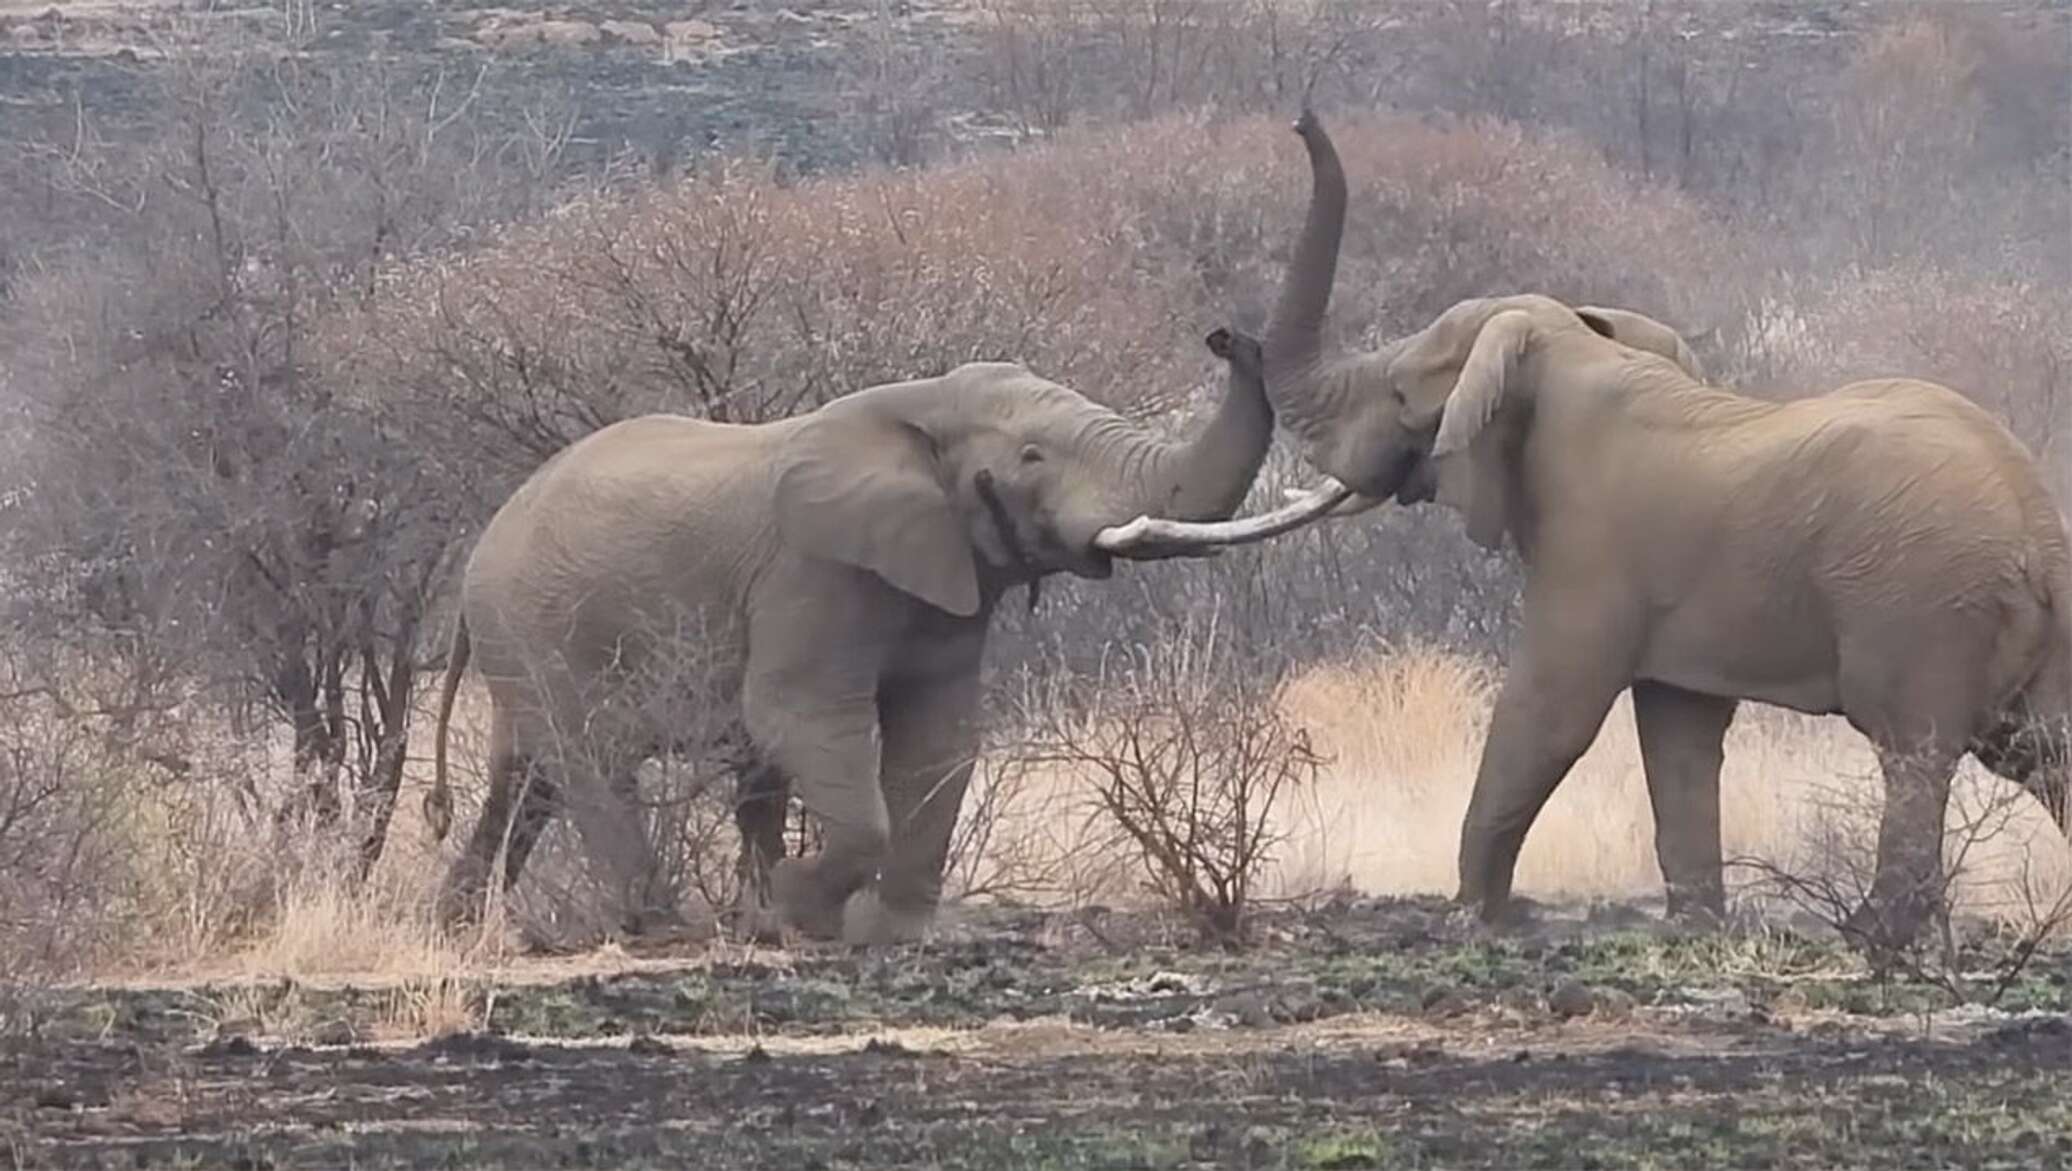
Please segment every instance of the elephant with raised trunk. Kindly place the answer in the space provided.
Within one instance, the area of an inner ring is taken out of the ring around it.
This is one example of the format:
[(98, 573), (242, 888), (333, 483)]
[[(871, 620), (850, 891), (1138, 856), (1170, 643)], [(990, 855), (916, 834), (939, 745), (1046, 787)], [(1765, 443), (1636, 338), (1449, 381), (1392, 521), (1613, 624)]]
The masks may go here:
[[(612, 424), (556, 454), (510, 497), (482, 532), (464, 572), (459, 623), (440, 707), (436, 782), (426, 802), (431, 827), (442, 838), (451, 822), (444, 747), (454, 693), (471, 656), (490, 688), (489, 793), (482, 819), (445, 884), (448, 915), (465, 914), (485, 890), (499, 854), (506, 885), (515, 881), (548, 818), (567, 808), (635, 930), (669, 913), (646, 893), (650, 871), (630, 780), (638, 762), (682, 733), (642, 718), (637, 682), (662, 632), (695, 629), (713, 693), (692, 700), (737, 713), (750, 761), (739, 826), (752, 854), (742, 930), (763, 935), (781, 923), (813, 935), (873, 941), (915, 938), (929, 925), (938, 902), (948, 844), (979, 745), (979, 673), (991, 614), (1005, 592), (1059, 571), (1105, 579), (1113, 567), (1102, 533), (1144, 513), (1200, 519), (1227, 517), (1243, 501), (1270, 444), (1275, 420), (1263, 394), (1258, 346), (1218, 330), (1208, 345), (1229, 364), (1227, 390), (1211, 420), (1190, 439), (1171, 441), (1015, 364), (970, 363), (935, 377), (862, 389), (799, 417), (746, 427), (662, 414)], [(825, 849), (816, 858), (775, 860), (787, 785), (824, 827)]]
[[(1741, 700), (1845, 717), (1875, 743), (1886, 783), (1875, 876), (1857, 927), (1909, 938), (1941, 894), (1941, 847), (1950, 777), (1965, 752), (2035, 794), (2067, 829), (2067, 717), (2072, 714), (2072, 563), (2063, 519), (2032, 456), (2006, 428), (1956, 391), (1908, 378), (1866, 381), (1798, 401), (1759, 401), (1707, 384), (1676, 333), (1638, 314), (1572, 307), (1539, 295), (1462, 301), (1424, 329), (1373, 352), (1326, 359), (1320, 342), (1346, 209), (1345, 177), (1325, 128), (1308, 115), (1297, 126), (1312, 162), (1313, 196), (1265, 345), (1269, 397), (1317, 467), (1369, 501), (1436, 499), (1461, 511), (1472, 539), (1493, 550), (1509, 540), (1525, 564), (1523, 626), (1495, 706), (1459, 848), (1459, 897), (1494, 919), (1506, 909), (1520, 846), (1543, 804), (1596, 735), (1617, 695), (1630, 688), (1672, 911), (1724, 912), (1719, 784), (1724, 736)], [(1182, 524), (1143, 547), (1178, 551), (1197, 538)]]

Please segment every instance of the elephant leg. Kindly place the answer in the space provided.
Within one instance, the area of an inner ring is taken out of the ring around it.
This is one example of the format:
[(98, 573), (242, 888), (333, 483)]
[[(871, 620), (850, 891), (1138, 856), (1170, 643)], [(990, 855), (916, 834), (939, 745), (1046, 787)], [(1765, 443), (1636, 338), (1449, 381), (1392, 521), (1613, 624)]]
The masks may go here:
[(978, 669), (983, 636), (970, 638), (957, 669), (922, 682), (894, 679), (879, 693), (883, 732), (883, 788), (893, 836), (877, 890), (861, 892), (850, 900), (844, 919), (844, 939), (861, 943), (903, 942), (921, 937), (932, 922), (940, 900), (949, 847), (980, 746)]
[(1919, 742), (1911, 746), (1878, 746), (1885, 791), (1877, 841), (1875, 869), (1866, 903), (1849, 921), (1846, 929), (1884, 946), (1901, 947), (1916, 938), (1923, 924), (1944, 909), (1945, 878), (1942, 854), (1951, 782), (1960, 754), (1936, 742)]
[(1736, 700), (1697, 693), (1655, 682), (1637, 681), (1632, 688), (1635, 720), (1655, 822), (1658, 862), (1667, 886), (1669, 915), (1674, 918), (1698, 913), (1723, 920), (1725, 913), (1721, 827), (1720, 784), (1724, 737), (1737, 709)]
[(791, 788), (790, 779), (767, 761), (755, 760), (738, 772), (735, 820), (741, 844), (737, 871), (736, 932), (742, 939), (773, 940), (779, 925), (773, 912), (769, 881), (773, 866), (785, 856), (784, 829)]
[(665, 887), (643, 816), (636, 772), (637, 755), (613, 745), (592, 750), (586, 771), (591, 773), (566, 800), (596, 873), (603, 880), (613, 914), (628, 934), (640, 934), (683, 922)]
[(1529, 828), (1556, 787), (1594, 739), (1616, 697), (1632, 679), (1632, 641), (1609, 599), (1534, 597), (1528, 592), (1524, 635), (1498, 695), (1462, 831), (1457, 901), (1479, 906), (1482, 918), (1493, 923), (1506, 916), (1517, 859)]
[(516, 785), (518, 796), (516, 813), (510, 824), (502, 882), (506, 891), (515, 887), (530, 856), (549, 823), (561, 810), (561, 788), (537, 760), (526, 758), (521, 764)]
[(1911, 942), (1930, 918), (1945, 908), (1943, 852), (1948, 799), (1954, 771), (1963, 754), (1983, 729), (1977, 697), (1987, 692), (1992, 632), (1967, 611), (1955, 611), (1942, 624), (1919, 623), (1909, 655), (1899, 656), (1866, 638), (1860, 648), (1844, 643), (1845, 662), (1856, 668), (1843, 677), (1843, 704), (1850, 720), (1876, 746), (1884, 782), (1884, 802), (1878, 830), (1874, 870), (1865, 904), (1845, 926), (1874, 943), (1899, 947)]
[(519, 748), (510, 720), (499, 710), (492, 718), (488, 750), (489, 792), (467, 845), (448, 873), (440, 897), (441, 918), (450, 924), (473, 921), (479, 914), (499, 855), (504, 859), (502, 886), (507, 891), (516, 883), (537, 840), (556, 811), (558, 791), (538, 760)]
[(793, 781), (803, 804), (822, 823), (826, 844), (817, 859), (784, 859), (773, 868), (770, 893), (784, 920), (808, 934), (829, 939), (839, 934), (843, 904), (852, 893), (875, 880), (890, 843), (890, 822), (880, 785), (880, 734), (877, 698), (883, 639), (890, 624), (883, 614), (859, 609), (854, 598), (832, 589), (825, 594), (757, 612), (751, 619), (750, 654), (742, 689), (743, 714), (752, 741), (765, 760)]

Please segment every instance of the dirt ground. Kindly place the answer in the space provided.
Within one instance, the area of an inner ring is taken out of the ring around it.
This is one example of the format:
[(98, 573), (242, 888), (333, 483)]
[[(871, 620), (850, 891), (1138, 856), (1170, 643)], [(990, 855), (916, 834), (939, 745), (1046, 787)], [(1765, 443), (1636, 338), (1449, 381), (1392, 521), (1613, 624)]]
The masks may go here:
[[(1536, 928), (1492, 935), (1432, 901), (1352, 901), (1263, 919), (1257, 946), (1239, 953), (1194, 946), (1174, 922), (1145, 915), (992, 912), (968, 917), (925, 946), (867, 952), (832, 946), (776, 951), (688, 941), (644, 954), (532, 960), (434, 990), (306, 985), (71, 988), (16, 1007), (17, 1033), (0, 1062), (0, 1145), (17, 1167), (724, 1168), (2072, 1167), (2072, 954), (2046, 954), (2009, 984), (1996, 1008), (1956, 1007), (1938, 990), (1869, 978), (1833, 945), (1772, 926), (1708, 933), (1675, 931), (1631, 907), (1547, 915)], [(465, 1002), (471, 1028), (427, 1041), (381, 1041), (399, 997), (434, 992)]]

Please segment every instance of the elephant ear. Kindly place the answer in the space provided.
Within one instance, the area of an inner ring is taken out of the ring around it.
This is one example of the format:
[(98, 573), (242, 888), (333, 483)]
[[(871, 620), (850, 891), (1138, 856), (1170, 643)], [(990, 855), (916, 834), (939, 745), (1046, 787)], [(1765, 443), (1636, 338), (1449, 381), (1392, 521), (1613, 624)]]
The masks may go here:
[(1433, 450), (1439, 500), (1461, 510), (1470, 538), (1487, 549), (1500, 548), (1508, 523), (1508, 481), (1501, 425), (1494, 425), (1507, 405), (1520, 393), (1515, 376), (1518, 361), (1532, 338), (1532, 319), (1522, 311), (1510, 310), (1493, 315), (1481, 328), (1445, 405)]
[(1588, 327), (1603, 336), (1635, 349), (1655, 353), (1676, 363), (1695, 380), (1704, 381), (1705, 373), (1702, 364), (1681, 334), (1667, 325), (1643, 314), (1623, 309), (1595, 306), (1581, 306), (1574, 310)]
[(864, 568), (901, 590), (959, 617), (976, 614), (980, 602), (975, 562), (966, 529), (939, 476), (933, 439), (918, 426), (901, 419), (858, 409), (823, 409), (786, 441), (780, 453), (776, 495), (776, 516), (780, 539), (795, 551)]

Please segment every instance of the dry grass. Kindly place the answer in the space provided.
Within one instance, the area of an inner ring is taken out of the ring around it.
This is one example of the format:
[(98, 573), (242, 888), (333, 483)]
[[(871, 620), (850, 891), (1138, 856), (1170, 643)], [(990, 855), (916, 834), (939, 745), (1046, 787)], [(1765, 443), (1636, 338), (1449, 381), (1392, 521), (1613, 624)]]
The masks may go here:
[[(1499, 670), (1479, 660), (1419, 648), (1300, 673), (1282, 690), (1283, 709), (1309, 730), (1329, 761), (1317, 786), (1289, 794), (1282, 811), (1287, 836), (1261, 889), (1267, 897), (1291, 897), (1344, 886), (1374, 894), (1451, 894), (1457, 883), (1456, 852)], [(1838, 830), (1867, 835), (1881, 800), (1874, 753), (1844, 721), (1748, 705), (1730, 732), (1722, 787), (1724, 854), (1802, 868)], [(1537, 820), (1520, 859), (1518, 890), (1529, 896), (1561, 900), (1618, 899), (1659, 895), (1662, 881), (1654, 855), (1654, 828), (1628, 699), (1619, 700), (1600, 735)], [(1054, 767), (1016, 770), (1010, 762), (993, 764), (991, 778), (1018, 786), (996, 835), (1017, 867), (1043, 880), (1024, 884), (1069, 904), (1138, 901), (1134, 875), (1102, 855), (1112, 845), (1102, 825), (1087, 817), (1086, 781)], [(1952, 800), (1953, 837), (1969, 809), (2010, 808), (2005, 825), (1968, 846), (1957, 888), (1962, 909), (1978, 914), (2015, 913), (2025, 879), (2047, 897), (2072, 882), (2072, 852), (2041, 806), (2025, 799), (2008, 806), (2005, 784), (1967, 761)]]
[[(1283, 701), (1334, 758), (1281, 859), (1277, 886), (1286, 894), (1344, 883), (1376, 893), (1451, 893), (1456, 883), (1455, 854), (1497, 676), (1478, 662), (1432, 652), (1410, 651), (1349, 666), (1317, 668), (1287, 687)], [(1729, 736), (1721, 788), (1725, 855), (1795, 862), (1841, 817), (1859, 818), (1879, 805), (1876, 762), (1867, 742), (1838, 718), (1816, 718), (1750, 704), (1743, 708)], [(1653, 824), (1628, 699), (1619, 700), (1596, 742), (1550, 801), (1528, 838), (1519, 863), (1519, 891), (1549, 898), (1618, 898), (1659, 893), (1662, 881), (1654, 859)], [(2023, 801), (2003, 832), (1972, 847), (1958, 891), (1967, 910), (1998, 911), (2027, 871), (2048, 890), (2072, 883), (2072, 852), (2039, 804)], [(1951, 815), (1987, 806), (2006, 784), (1968, 762), (1960, 774)]]
[[(403, 1038), (464, 1029), (483, 1012), (478, 981), (515, 955), (515, 933), (502, 923), (458, 938), (439, 930), (432, 915), (433, 896), (458, 840), (435, 847), (422, 823), (417, 800), (429, 778), (429, 721), (419, 732), (387, 853), (367, 884), (356, 889), (341, 879), (350, 850), (306, 832), (260, 842), (249, 825), (201, 799), (180, 807), (166, 793), (135, 813), (127, 831), (153, 875), (128, 896), (160, 922), (123, 953), (107, 953), (96, 976), (395, 985), (388, 1032)], [(1287, 835), (1260, 890), (1271, 898), (1344, 886), (1375, 894), (1450, 893), (1455, 884), (1455, 852), (1499, 669), (1468, 656), (1412, 648), (1304, 671), (1281, 689), (1283, 710), (1309, 730), (1328, 761), (1319, 784), (1285, 798), (1281, 815)], [(1842, 722), (1749, 706), (1730, 733), (1723, 791), (1726, 854), (1800, 864), (1840, 817), (1861, 819), (1878, 804), (1875, 761), (1866, 743)], [(1126, 905), (1144, 899), (1111, 825), (1092, 808), (1085, 780), (1056, 765), (1021, 763), (1010, 736), (985, 761), (967, 812), (986, 786), (1003, 786), (983, 853), (953, 877), (964, 888), (1055, 906)], [(1519, 891), (1549, 899), (1631, 898), (1660, 892), (1649, 809), (1628, 702), (1620, 701), (1601, 735), (1537, 821), (1520, 859)], [(2039, 806), (2022, 801), (2005, 832), (1973, 847), (1958, 891), (1966, 909), (1990, 913), (2012, 899), (2024, 874), (2047, 894), (2072, 883), (2072, 852)], [(469, 794), (480, 770), (471, 750), (486, 711), (471, 685), (455, 712), (456, 784)], [(1952, 809), (1985, 807), (2003, 784), (1967, 763)], [(293, 1005), (269, 1002), (264, 1015), (279, 1016)]]

